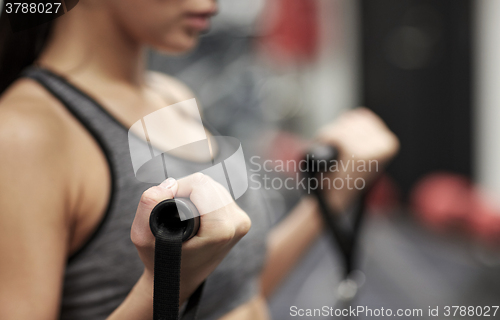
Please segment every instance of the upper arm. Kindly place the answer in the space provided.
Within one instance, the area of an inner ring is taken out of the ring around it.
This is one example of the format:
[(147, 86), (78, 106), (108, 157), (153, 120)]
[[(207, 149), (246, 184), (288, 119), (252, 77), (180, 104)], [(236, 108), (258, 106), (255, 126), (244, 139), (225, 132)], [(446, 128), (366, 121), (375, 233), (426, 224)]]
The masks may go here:
[(0, 292), (0, 319), (56, 319), (58, 310), (67, 251), (69, 225), (66, 210), (67, 202), (64, 195), (65, 185), (65, 142), (60, 123), (36, 108), (26, 108), (21, 101), (19, 106), (0, 106)]

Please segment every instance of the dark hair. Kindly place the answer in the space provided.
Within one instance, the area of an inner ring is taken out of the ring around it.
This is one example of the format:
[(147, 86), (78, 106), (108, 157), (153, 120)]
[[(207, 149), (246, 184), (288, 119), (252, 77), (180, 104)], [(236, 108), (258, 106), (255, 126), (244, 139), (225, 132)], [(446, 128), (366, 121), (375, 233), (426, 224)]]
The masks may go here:
[(7, 17), (2, 7), (2, 14), (0, 14), (0, 95), (4, 92), (7, 87), (14, 82), (24, 68), (32, 64), (40, 54), (44, 47), (51, 29), (52, 23), (48, 22), (38, 26), (26, 30), (15, 32), (12, 31)]

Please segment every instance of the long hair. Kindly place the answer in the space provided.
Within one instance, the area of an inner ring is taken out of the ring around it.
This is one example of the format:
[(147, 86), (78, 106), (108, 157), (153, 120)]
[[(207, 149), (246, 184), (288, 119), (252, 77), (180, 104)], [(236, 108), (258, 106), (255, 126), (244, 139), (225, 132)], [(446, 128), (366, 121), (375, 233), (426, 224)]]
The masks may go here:
[(14, 82), (24, 68), (32, 64), (38, 57), (46, 44), (49, 33), (51, 29), (52, 23), (48, 22), (36, 27), (21, 31), (15, 32), (12, 31), (7, 17), (2, 7), (3, 14), (0, 14), (0, 95), (4, 92), (7, 87)]

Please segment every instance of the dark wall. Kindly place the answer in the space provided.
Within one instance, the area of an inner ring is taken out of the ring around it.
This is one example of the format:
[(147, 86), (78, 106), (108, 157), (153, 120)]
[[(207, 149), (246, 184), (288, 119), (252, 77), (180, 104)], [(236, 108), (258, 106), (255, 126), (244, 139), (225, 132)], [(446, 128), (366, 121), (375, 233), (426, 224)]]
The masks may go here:
[(399, 137), (402, 145), (401, 152), (389, 168), (389, 172), (401, 186), (405, 194), (420, 177), (431, 171), (444, 170), (470, 175), (472, 170), (471, 129), (471, 29), (472, 3), (468, 0), (361, 0), (362, 16), (363, 96), (365, 105), (378, 113)]

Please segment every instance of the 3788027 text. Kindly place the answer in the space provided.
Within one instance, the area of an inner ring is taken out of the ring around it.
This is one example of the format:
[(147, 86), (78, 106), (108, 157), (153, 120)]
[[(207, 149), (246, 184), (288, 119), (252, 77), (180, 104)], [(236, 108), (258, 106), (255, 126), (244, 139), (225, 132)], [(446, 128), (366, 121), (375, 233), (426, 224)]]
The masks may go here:
[(61, 6), (62, 4), (61, 2), (47, 3), (23, 2), (17, 2), (13, 3), (5, 3), (5, 12), (9, 14), (12, 13), (23, 13), (27, 14), (32, 13), (32, 14), (37, 13), (37, 14), (44, 13), (48, 14), (57, 13), (62, 10)]
[[(442, 315), (445, 317), (495, 317), (500, 306), (444, 306)], [(439, 311), (439, 307), (433, 308), (429, 307), (429, 316), (438, 316), (440, 315)]]

